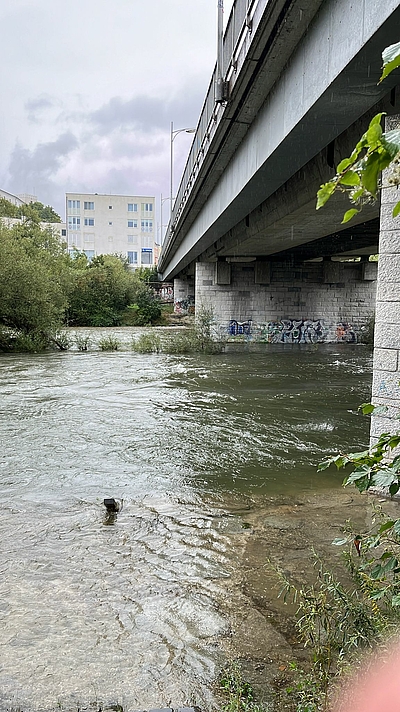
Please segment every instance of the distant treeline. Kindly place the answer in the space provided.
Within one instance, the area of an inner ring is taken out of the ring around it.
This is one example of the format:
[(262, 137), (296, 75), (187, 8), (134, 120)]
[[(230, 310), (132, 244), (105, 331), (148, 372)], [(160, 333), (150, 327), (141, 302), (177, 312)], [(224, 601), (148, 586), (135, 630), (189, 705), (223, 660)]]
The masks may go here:
[(37, 215), (33, 215), (9, 228), (0, 223), (0, 351), (38, 351), (57, 343), (56, 335), (63, 326), (95, 326), (144, 325), (158, 322), (161, 316), (161, 306), (148, 283), (156, 278), (156, 271), (149, 268), (131, 271), (124, 256), (112, 255), (99, 255), (89, 262), (84, 253), (78, 252), (71, 256), (51, 228), (42, 229)]

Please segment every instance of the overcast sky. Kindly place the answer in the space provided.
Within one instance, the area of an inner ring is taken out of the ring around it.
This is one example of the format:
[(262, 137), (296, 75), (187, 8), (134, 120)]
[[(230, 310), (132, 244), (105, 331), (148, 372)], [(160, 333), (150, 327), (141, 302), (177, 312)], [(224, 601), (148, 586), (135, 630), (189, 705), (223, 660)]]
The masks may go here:
[[(2, 109), (0, 115), (0, 187), (13, 193), (34, 193), (42, 203), (53, 205), (64, 219), (65, 191), (71, 191), (148, 195), (169, 196), (170, 121), (176, 128), (196, 126), (216, 59), (217, 0), (68, 0), (0, 0), (0, 95)], [(174, 164), (177, 184), (193, 137), (183, 133), (174, 140)], [(226, 23), (232, 4), (232, 0), (224, 0), (224, 15)]]

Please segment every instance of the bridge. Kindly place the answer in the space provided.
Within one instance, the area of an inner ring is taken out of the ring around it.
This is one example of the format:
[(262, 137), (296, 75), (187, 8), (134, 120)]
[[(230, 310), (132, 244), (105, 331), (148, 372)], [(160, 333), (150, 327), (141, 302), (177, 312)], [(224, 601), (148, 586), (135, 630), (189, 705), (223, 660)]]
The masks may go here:
[[(380, 259), (382, 266), (378, 285), (377, 338), (382, 346), (374, 351), (382, 360), (379, 370), (391, 375), (377, 387), (381, 397), (391, 397), (398, 385), (400, 272), (393, 273), (393, 263), (400, 267), (398, 229), (388, 212), (388, 205), (370, 204), (347, 226), (340, 223), (348, 205), (342, 196), (334, 196), (320, 212), (314, 209), (317, 188), (332, 177), (339, 160), (348, 155), (374, 114), (383, 110), (390, 116), (399, 115), (398, 70), (379, 85), (382, 49), (399, 41), (400, 0), (236, 0), (229, 18), (217, 67), (212, 77), (176, 198), (159, 265), (163, 279), (174, 279), (176, 307), (184, 310), (194, 302), (212, 309), (218, 328), (232, 337), (284, 342), (361, 341), (368, 331), (376, 307), (377, 265), (368, 258), (377, 252), (381, 222)], [(382, 201), (388, 204), (396, 198), (388, 190)], [(387, 249), (382, 242), (382, 231), (389, 241)]]

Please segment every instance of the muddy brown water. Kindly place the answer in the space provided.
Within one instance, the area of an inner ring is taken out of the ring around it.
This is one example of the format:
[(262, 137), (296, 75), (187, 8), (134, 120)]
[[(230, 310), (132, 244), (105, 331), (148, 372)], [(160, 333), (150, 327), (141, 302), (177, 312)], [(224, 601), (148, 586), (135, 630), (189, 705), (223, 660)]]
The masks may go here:
[[(58, 705), (67, 710), (93, 704), (100, 706), (119, 704), (126, 710), (196, 704), (207, 710), (215, 705), (214, 680), (228, 659), (240, 659), (247, 676), (267, 700), (269, 692), (268, 682), (286, 662), (303, 653), (295, 638), (288, 610), (277, 597), (278, 581), (267, 560), (279, 564), (294, 581), (306, 581), (313, 573), (312, 545), (325, 560), (334, 563), (338, 555), (331, 542), (349, 517), (362, 526), (369, 516), (368, 500), (340, 487), (341, 477), (329, 472), (316, 474), (316, 463), (329, 453), (367, 443), (368, 421), (356, 413), (358, 404), (370, 398), (371, 353), (363, 346), (267, 346), (258, 350), (231, 351), (217, 356), (139, 355), (128, 350), (112, 353), (74, 351), (41, 355), (4, 355), (0, 357), (0, 485), (1, 497), (0, 520), (0, 709), (51, 710)], [(122, 498), (124, 507), (113, 522), (107, 522), (102, 502), (104, 497)]]

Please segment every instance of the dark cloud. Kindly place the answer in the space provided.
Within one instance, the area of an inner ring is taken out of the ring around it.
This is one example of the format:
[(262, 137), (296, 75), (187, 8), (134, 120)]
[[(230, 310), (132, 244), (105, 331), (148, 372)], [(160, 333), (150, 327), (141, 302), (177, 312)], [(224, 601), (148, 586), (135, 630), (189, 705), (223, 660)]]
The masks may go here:
[(18, 145), (14, 149), (11, 156), (9, 167), (9, 177), (7, 181), (7, 188), (17, 193), (25, 192), (37, 194), (45, 202), (52, 200), (54, 205), (60, 205), (59, 189), (53, 181), (54, 176), (62, 165), (63, 161), (78, 147), (78, 139), (70, 132), (65, 132), (56, 140), (51, 142), (38, 144), (36, 148), (31, 151)]
[(138, 95), (126, 100), (119, 97), (113, 97), (108, 102), (88, 116), (89, 121), (100, 134), (108, 133), (117, 129), (138, 129), (147, 133), (159, 129), (167, 130), (172, 119), (176, 125), (196, 125), (204, 96), (198, 87), (183, 88), (176, 96), (169, 98), (162, 97), (156, 98), (145, 95)]

